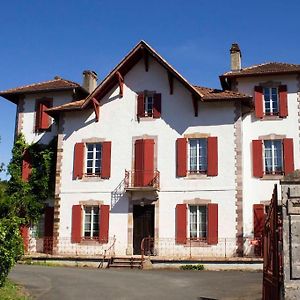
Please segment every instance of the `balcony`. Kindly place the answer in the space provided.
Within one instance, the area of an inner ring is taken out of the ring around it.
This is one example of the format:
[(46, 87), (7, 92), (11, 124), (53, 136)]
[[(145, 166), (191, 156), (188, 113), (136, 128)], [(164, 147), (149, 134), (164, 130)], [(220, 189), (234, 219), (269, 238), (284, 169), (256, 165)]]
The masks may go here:
[(125, 170), (125, 181), (124, 179), (125, 186), (125, 190), (128, 191), (158, 191), (160, 187), (160, 172), (157, 170), (145, 171), (147, 170), (135, 170), (133, 171)]

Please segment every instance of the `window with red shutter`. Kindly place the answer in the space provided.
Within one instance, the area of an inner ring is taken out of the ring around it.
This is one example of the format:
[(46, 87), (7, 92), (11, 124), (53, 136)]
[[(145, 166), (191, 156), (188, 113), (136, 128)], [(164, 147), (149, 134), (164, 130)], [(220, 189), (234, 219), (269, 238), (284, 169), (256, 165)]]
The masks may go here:
[(84, 143), (76, 143), (74, 149), (74, 156), (73, 175), (73, 179), (81, 179), (83, 176), (84, 155), (85, 147)]
[(178, 138), (176, 141), (176, 147), (177, 151), (176, 155), (176, 173), (177, 177), (185, 177), (187, 174), (187, 139), (185, 138)]
[(153, 118), (160, 118), (161, 116), (161, 94), (159, 93), (155, 93), (157, 94), (154, 94), (153, 113)]
[(207, 142), (208, 146), (207, 147), (207, 165), (208, 163), (207, 174), (209, 176), (217, 176), (218, 174), (218, 141), (217, 137), (208, 137)]
[(142, 117), (159, 118), (161, 117), (161, 95), (160, 93), (156, 93), (145, 91), (146, 92), (139, 93), (137, 99), (137, 117), (140, 118)]
[(111, 142), (109, 141), (107, 141), (102, 143), (102, 159), (101, 174), (101, 178), (105, 178), (106, 179), (110, 178), (111, 170)]
[(207, 243), (211, 245), (213, 244), (217, 244), (218, 242), (218, 204), (210, 203), (207, 208), (208, 212), (208, 217), (207, 236)]
[(37, 99), (36, 102), (36, 123), (35, 125), (36, 131), (43, 131), (48, 130), (51, 124), (51, 118), (46, 112), (47, 109), (51, 107), (52, 107), (53, 99), (49, 98), (44, 98), (40, 99)]
[(259, 178), (263, 177), (263, 152), (262, 141), (260, 140), (253, 140), (252, 143), (252, 156), (253, 172), (253, 176), (255, 177), (259, 177)]
[(294, 172), (294, 158), (293, 143), (293, 139), (291, 138), (287, 138), (283, 139), (283, 153), (284, 159), (283, 157), (284, 163), (284, 171), (285, 175), (289, 174)]
[(71, 242), (74, 243), (80, 243), (82, 239), (82, 210), (81, 205), (73, 205), (72, 210), (72, 219), (71, 238)]
[(263, 88), (260, 86), (255, 86), (254, 93), (255, 109), (255, 113), (257, 118), (263, 118), (264, 114), (263, 107)]
[(179, 244), (186, 244), (187, 240), (187, 208), (186, 204), (177, 204), (176, 207), (176, 243)]
[(99, 228), (99, 242), (102, 243), (108, 243), (109, 237), (109, 215), (110, 209), (109, 205), (100, 205), (100, 209)]
[(279, 116), (282, 117), (287, 117), (288, 115), (288, 111), (287, 94), (287, 86), (285, 85), (280, 85), (278, 89), (279, 97)]
[(139, 187), (153, 186), (154, 172), (154, 146), (155, 144), (154, 139), (140, 139), (135, 141), (135, 158), (134, 165), (135, 169), (134, 170), (134, 186)]

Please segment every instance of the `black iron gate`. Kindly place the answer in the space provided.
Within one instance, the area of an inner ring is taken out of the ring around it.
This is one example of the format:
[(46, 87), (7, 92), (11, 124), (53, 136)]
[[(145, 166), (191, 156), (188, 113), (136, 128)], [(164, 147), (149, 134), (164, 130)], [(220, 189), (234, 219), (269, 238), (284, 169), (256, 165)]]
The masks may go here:
[(281, 208), (278, 204), (277, 184), (275, 186), (273, 192), (271, 201), (265, 222), (264, 231), (263, 254), (264, 252), (263, 279), (263, 300), (279, 300), (282, 287), (283, 279), (282, 249), (282, 212)]

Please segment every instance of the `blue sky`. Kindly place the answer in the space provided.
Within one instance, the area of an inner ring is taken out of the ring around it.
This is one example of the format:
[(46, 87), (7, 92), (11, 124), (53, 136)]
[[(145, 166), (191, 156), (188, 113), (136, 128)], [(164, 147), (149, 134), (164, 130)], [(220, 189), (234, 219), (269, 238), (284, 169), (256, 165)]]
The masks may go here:
[[(242, 62), (243, 66), (270, 61), (288, 62), (300, 64), (299, 19), (300, 4), (299, 0), (281, 1), (276, 0), (270, 1), (259, 0), (245, 1), (235, 0), (223, 1), (219, 0), (209, 1), (200, 0), (146, 1), (139, 0), (119, 1), (86, 0), (76, 1), (51, 1), (29, 0), (25, 1), (11, 0), (1, 2), (0, 35), (1, 39), (0, 54), (0, 90), (51, 79), (56, 75), (81, 83), (83, 70), (88, 69), (96, 70), (101, 80), (139, 40), (145, 40), (185, 77), (192, 83), (212, 87), (219, 87), (218, 75), (229, 69), (229, 49), (232, 42), (238, 42), (243, 53)], [(8, 163), (10, 158), (14, 132), (15, 112), (15, 105), (0, 97), (0, 162)]]

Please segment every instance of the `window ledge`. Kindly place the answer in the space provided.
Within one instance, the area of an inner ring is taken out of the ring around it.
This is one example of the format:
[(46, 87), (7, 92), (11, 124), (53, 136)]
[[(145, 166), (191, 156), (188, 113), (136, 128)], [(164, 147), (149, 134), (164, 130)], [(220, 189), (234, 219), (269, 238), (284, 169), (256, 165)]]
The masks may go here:
[(188, 247), (209, 247), (212, 246), (208, 244), (206, 240), (202, 239), (200, 240), (196, 240), (197, 239), (193, 240), (187, 240), (187, 243), (183, 246)]
[(264, 115), (264, 117), (259, 120), (263, 121), (267, 121), (280, 120), (284, 119), (284, 118), (277, 115)]
[(211, 178), (212, 177), (208, 177), (207, 174), (203, 174), (197, 173), (199, 174), (188, 173), (186, 177), (184, 178), (188, 180), (191, 179), (206, 179), (210, 180)]
[(138, 121), (140, 122), (141, 121), (153, 121), (157, 119), (158, 119), (160, 118), (155, 118), (152, 116), (144, 116), (142, 117), (138, 117)]
[(266, 174), (261, 178), (259, 179), (264, 180), (279, 180), (283, 179), (284, 175), (282, 174), (273, 174), (275, 175), (270, 174)]
[(82, 178), (82, 182), (94, 182), (103, 181), (104, 179), (99, 176), (101, 175), (84, 175)]
[(98, 239), (95, 239), (83, 238), (80, 243), (82, 245), (98, 245), (99, 243)]

